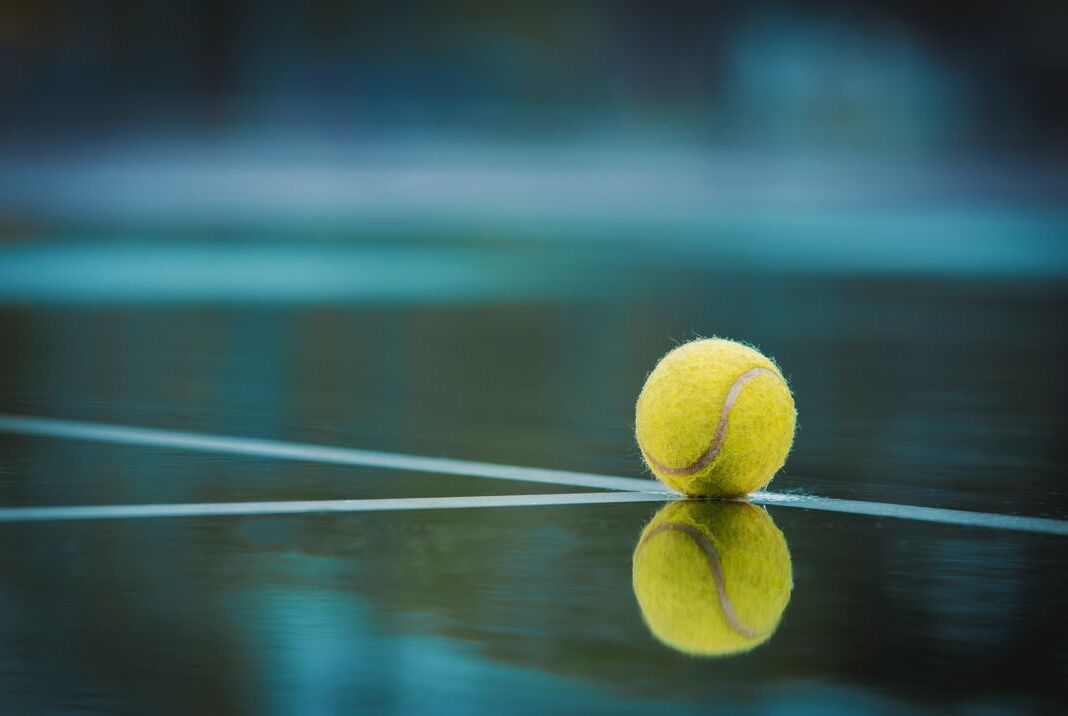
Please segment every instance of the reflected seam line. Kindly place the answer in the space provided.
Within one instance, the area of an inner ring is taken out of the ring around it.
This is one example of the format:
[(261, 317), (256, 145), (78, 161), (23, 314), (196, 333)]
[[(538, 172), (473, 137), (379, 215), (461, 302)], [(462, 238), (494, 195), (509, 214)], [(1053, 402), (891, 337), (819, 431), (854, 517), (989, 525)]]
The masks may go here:
[(716, 590), (719, 603), (730, 628), (743, 637), (753, 639), (761, 635), (742, 624), (735, 613), (733, 606), (726, 591), (726, 584), (721, 562), (717, 551), (705, 535), (691, 525), (673, 522), (666, 522), (656, 527), (643, 538), (640, 545), (646, 545), (653, 537), (666, 531), (674, 531), (682, 533), (690, 537), (703, 554), (709, 567)]

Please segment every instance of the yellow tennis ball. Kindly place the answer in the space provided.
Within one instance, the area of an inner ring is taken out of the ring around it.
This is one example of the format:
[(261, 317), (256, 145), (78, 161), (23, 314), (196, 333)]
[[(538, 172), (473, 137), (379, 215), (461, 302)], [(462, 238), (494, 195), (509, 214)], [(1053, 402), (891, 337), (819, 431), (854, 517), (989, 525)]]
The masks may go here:
[(669, 487), (691, 496), (722, 497), (740, 496), (765, 486), (784, 463), (793, 443), (796, 415), (792, 394), (776, 364), (757, 350), (733, 341), (715, 338), (698, 340), (679, 346), (665, 355), (648, 377), (637, 401), (635, 425), (638, 445), (650, 470)]
[(768, 640), (777, 628), (792, 593), (792, 567), (786, 540), (764, 509), (750, 503), (679, 501), (662, 508), (642, 533), (633, 556), (633, 588), (646, 624), (657, 640), (674, 649), (691, 655), (718, 656), (748, 651)]

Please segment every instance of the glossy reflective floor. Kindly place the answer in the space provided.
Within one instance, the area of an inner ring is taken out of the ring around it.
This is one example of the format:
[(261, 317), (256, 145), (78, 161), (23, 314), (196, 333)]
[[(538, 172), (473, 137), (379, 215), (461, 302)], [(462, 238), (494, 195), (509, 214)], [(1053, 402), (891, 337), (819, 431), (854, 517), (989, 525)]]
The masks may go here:
[[(475, 475), (284, 457), (3, 430), (0, 441), (0, 512), (19, 508), (542, 496), (546, 504), (332, 512), (18, 521), (0, 522), (0, 713), (149, 713), (1061, 713), (1068, 707), (1068, 537), (1056, 534), (790, 507), (685, 503), (685, 516), (662, 495), (643, 502), (552, 504), (553, 496), (600, 492), (568, 481), (500, 479), (498, 466)], [(491, 241), (454, 246), (422, 269), (404, 271), (419, 241), (314, 246), (296, 236), (289, 247), (224, 244), (286, 267), (293, 251), (319, 256), (367, 281), (366, 295), (281, 294), (248, 285), (227, 289), (179, 273), (149, 302), (52, 276), (8, 288), (0, 314), (0, 413), (75, 421), (84, 426), (124, 426), (640, 479), (644, 476), (631, 434), (633, 399), (659, 354), (695, 334), (743, 337), (775, 355), (790, 379), (801, 414), (795, 452), (769, 489), (782, 493), (1048, 519), (1054, 533), (1068, 520), (1068, 449), (1064, 441), (1067, 286), (1050, 276), (821, 272), (778, 266), (736, 274), (648, 244), (623, 242), (609, 256), (584, 243)], [(2, 250), (21, 267), (86, 243), (62, 237)], [(106, 265), (168, 266), (155, 244), (134, 243)], [(661, 531), (639, 549), (642, 531), (659, 520), (690, 526)], [(721, 621), (724, 593), (738, 624)], [(693, 616), (692, 630), (678, 627), (678, 611)]]

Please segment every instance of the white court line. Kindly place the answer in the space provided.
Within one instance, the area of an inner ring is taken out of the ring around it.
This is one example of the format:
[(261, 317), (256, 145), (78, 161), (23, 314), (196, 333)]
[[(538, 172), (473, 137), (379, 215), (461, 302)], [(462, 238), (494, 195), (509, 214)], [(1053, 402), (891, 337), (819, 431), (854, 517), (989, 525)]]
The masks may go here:
[(659, 502), (674, 499), (673, 495), (662, 492), (625, 492), (613, 492), (454, 497), (254, 502), (70, 506), (0, 508), (0, 523), (142, 518), (260, 515), (369, 512), (411, 510), (578, 505), (621, 503)]
[(313, 462), (498, 479), (611, 490), (669, 492), (653, 480), (599, 475), (586, 473), (469, 461), (250, 438), (228, 437), (155, 429), (0, 414), (0, 431), (38, 436), (179, 449), (195, 451)]
[(931, 522), (955, 525), (1019, 531), (1068, 536), (1068, 521), (1056, 519), (1020, 516), (888, 503), (884, 503), (766, 492), (755, 492), (748, 496), (748, 500), (759, 504), (802, 508), (862, 515)]
[[(487, 463), (257, 439), (222, 437), (193, 433), (0, 414), (0, 431), (40, 436), (284, 459), (521, 481), (621, 491), (645, 495), (647, 499), (605, 501), (649, 501), (676, 499), (678, 495), (660, 487), (651, 480)], [(894, 504), (764, 492), (757, 492), (749, 497), (750, 501), (761, 504), (930, 522), (1068, 536), (1068, 521), (1063, 520)], [(0, 508), (0, 515), (20, 510), (107, 510), (113, 516), (152, 516), (198, 514), (184, 511), (210, 505), (166, 505), (24, 508)], [(209, 514), (268, 514), (272, 505), (309, 505), (317, 503), (269, 503), (220, 503), (239, 511)], [(350, 507), (349, 511), (360, 509), (431, 509), (433, 505), (421, 507), (389, 507), (397, 500), (338, 500), (318, 504), (382, 504), (378, 507)], [(443, 500), (518, 499), (488, 497), (484, 498), (416, 498), (439, 502)], [(139, 508), (155, 508), (165, 511), (159, 514), (136, 514)], [(582, 495), (543, 495), (528, 498), (578, 497)], [(504, 506), (488, 502), (484, 505), (460, 504), (452, 506)], [(529, 504), (571, 504), (546, 501)], [(297, 511), (320, 511), (317, 507)], [(422, 503), (404, 502), (409, 506)]]

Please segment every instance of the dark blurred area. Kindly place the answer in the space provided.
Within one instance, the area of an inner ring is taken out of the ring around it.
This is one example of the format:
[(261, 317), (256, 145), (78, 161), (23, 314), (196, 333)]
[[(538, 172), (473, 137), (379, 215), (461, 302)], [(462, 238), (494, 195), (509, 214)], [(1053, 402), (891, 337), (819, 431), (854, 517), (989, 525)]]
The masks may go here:
[(551, 136), (613, 132), (681, 133), (698, 141), (750, 146), (795, 147), (821, 146), (900, 151), (1062, 151), (1068, 138), (1068, 6), (1061, 2), (1004, 3), (855, 2), (653, 3), (617, 2), (497, 3), (472, 1), (383, 3), (311, 2), (16, 2), (0, 9), (0, 87), (5, 101), (0, 120), (8, 139), (30, 136), (77, 138), (147, 128), (229, 128), (250, 125), (298, 125), (348, 134), (403, 130)]
[(1066, 269), (1068, 57), (1064, 3), (936, 5), (914, 2), (751, 3), (446, 3), (16, 2), (0, 10), (0, 236), (17, 239), (64, 231), (179, 235), (216, 241), (238, 230), (305, 242), (318, 230), (337, 230), (349, 240), (469, 238), (480, 230), (500, 241), (560, 239), (580, 245), (596, 235), (706, 249), (724, 260), (799, 268), (788, 255), (808, 252), (807, 269), (838, 271), (905, 270), (1063, 273)]

